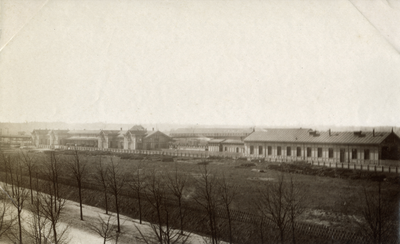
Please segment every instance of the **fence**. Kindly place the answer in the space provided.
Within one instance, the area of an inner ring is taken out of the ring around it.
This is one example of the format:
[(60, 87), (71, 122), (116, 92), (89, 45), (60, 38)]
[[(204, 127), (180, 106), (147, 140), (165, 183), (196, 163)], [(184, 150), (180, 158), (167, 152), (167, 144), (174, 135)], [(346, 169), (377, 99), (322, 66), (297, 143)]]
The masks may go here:
[(323, 166), (333, 168), (345, 169), (360, 170), (376, 172), (378, 172), (399, 173), (399, 167), (397, 166), (370, 165), (356, 164), (340, 163), (322, 162), (318, 161), (316, 162), (315, 161), (311, 162), (312, 165)]
[(106, 148), (102, 149), (93, 147), (78, 147), (58, 145), (53, 146), (47, 145), (39, 145), (38, 148), (53, 149), (71, 150), (94, 151), (104, 151), (116, 153), (142, 154), (143, 155), (163, 155), (168, 156), (185, 157), (198, 158), (219, 157), (231, 158), (240, 157), (241, 155), (240, 153), (224, 152), (212, 152), (206, 151), (184, 150), (175, 150), (171, 149), (155, 150), (132, 150), (126, 149)]
[[(71, 150), (94, 151), (105, 151), (117, 153), (128, 153), (132, 154), (153, 155), (175, 156), (178, 157), (201, 158), (217, 157), (232, 158), (237, 158), (241, 156), (241, 153), (221, 152), (198, 151), (190, 150), (175, 150), (171, 149), (155, 150), (137, 150), (119, 149), (111, 148), (103, 149), (91, 147), (71, 147), (59, 145), (54, 146), (46, 145), (39, 145), (39, 148), (56, 149)], [(316, 161), (311, 161), (311, 165), (323, 166), (327, 167), (336, 168), (348, 169), (369, 171), (376, 172), (380, 172), (395, 173), (399, 174), (399, 166), (383, 165), (374, 165), (352, 164), (344, 163)]]

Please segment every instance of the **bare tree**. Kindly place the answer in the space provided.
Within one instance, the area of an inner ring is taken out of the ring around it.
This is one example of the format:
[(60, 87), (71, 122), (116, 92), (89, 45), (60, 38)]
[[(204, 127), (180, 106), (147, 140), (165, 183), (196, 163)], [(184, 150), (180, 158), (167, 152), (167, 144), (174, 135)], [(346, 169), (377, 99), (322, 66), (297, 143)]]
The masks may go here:
[(278, 228), (279, 232), (279, 239), (281, 243), (284, 243), (285, 232), (289, 222), (289, 216), (288, 209), (286, 201), (286, 186), (283, 174), (279, 174), (277, 181), (272, 183), (267, 186), (262, 188), (259, 192), (259, 197), (256, 201), (257, 210), (258, 210), (262, 217), (271, 222)]
[(103, 165), (101, 155), (99, 158), (99, 162), (100, 163), (96, 164), (95, 170), (95, 174), (93, 176), (94, 180), (100, 182), (103, 190), (104, 196), (105, 206), (106, 214), (108, 214), (108, 191), (107, 174), (108, 170), (106, 169), (108, 168)]
[(159, 175), (155, 169), (152, 169), (148, 184), (146, 190), (146, 197), (151, 207), (153, 215), (153, 221), (149, 225), (152, 231), (150, 235), (146, 235), (136, 226), (144, 242), (149, 243), (173, 244), (178, 243), (186, 243), (190, 235), (183, 235), (180, 231), (173, 228), (173, 223), (175, 218), (173, 208), (168, 202), (167, 193), (167, 187), (164, 181), (163, 182), (163, 177)]
[[(29, 193), (27, 189), (23, 187), (22, 165), (20, 158), (16, 156), (9, 159), (11, 164), (9, 169), (13, 179), (13, 184), (10, 186), (4, 189), (7, 193), (8, 196), (10, 196), (12, 205), (15, 207), (17, 214), (18, 230), (18, 234), (14, 236), (19, 242), (21, 244), (23, 243), (23, 239), (22, 234), (23, 233), (22, 218), (21, 213), (24, 206), (25, 201)], [(12, 191), (12, 196), (11, 196)], [(11, 187), (11, 191), (10, 190)]]
[(7, 193), (3, 189), (0, 185), (2, 192), (0, 195), (0, 238), (5, 235), (7, 235), (14, 225), (16, 220), (12, 214), (11, 208), (9, 204), (7, 204), (7, 199), (10, 200), (7, 195), (3, 195)]
[(62, 172), (60, 164), (60, 158), (56, 156), (54, 152), (52, 152), (48, 161), (44, 166), (44, 174), (47, 180), (45, 184), (46, 189), (50, 194), (43, 194), (40, 200), (40, 210), (42, 214), (50, 223), (52, 232), (51, 241), (56, 244), (61, 244), (67, 242), (67, 237), (68, 227), (64, 228), (60, 228), (59, 225), (60, 218), (65, 206), (65, 199), (61, 198), (62, 193), (61, 188), (59, 182), (59, 177)]
[(219, 189), (218, 190), (218, 194), (220, 198), (220, 201), (223, 207), (226, 211), (227, 215), (229, 232), (229, 243), (232, 244), (233, 242), (232, 221), (231, 210), (231, 206), (233, 202), (237, 195), (236, 188), (233, 186), (229, 185), (226, 178), (224, 174), (223, 173), (222, 177), (218, 181), (218, 185)]
[(23, 163), (26, 168), (28, 172), (29, 178), (29, 183), (31, 199), (31, 203), (33, 204), (33, 195), (32, 176), (33, 172), (34, 174), (36, 163), (36, 158), (33, 156), (28, 154), (28, 153), (21, 151), (20, 154), (20, 158), (22, 159)]
[(119, 212), (120, 214), (119, 202), (119, 198), (121, 191), (121, 189), (125, 186), (126, 182), (126, 174), (122, 172), (122, 171), (115, 159), (112, 158), (114, 157), (110, 157), (110, 164), (108, 168), (107, 169), (107, 178), (106, 176), (107, 182), (108, 188), (109, 188), (115, 199), (115, 204), (117, 215), (117, 223), (118, 225), (117, 232), (121, 232), (120, 225), (120, 219)]
[(138, 163), (137, 166), (136, 172), (133, 178), (133, 180), (129, 185), (130, 187), (133, 191), (138, 201), (138, 205), (139, 219), (141, 225), (142, 223), (142, 197), (141, 197), (143, 193), (145, 185), (144, 176), (144, 169), (142, 169), (142, 163)]
[(176, 164), (175, 164), (173, 173), (168, 174), (168, 183), (167, 185), (169, 189), (172, 193), (176, 200), (178, 204), (179, 212), (179, 222), (180, 226), (181, 234), (183, 234), (184, 222), (185, 213), (184, 202), (184, 192), (187, 186), (188, 182), (188, 176), (185, 174), (181, 174), (178, 172), (178, 168)]
[(109, 215), (107, 219), (102, 218), (99, 214), (97, 219), (95, 223), (88, 223), (88, 226), (90, 230), (98, 235), (103, 238), (103, 243), (106, 244), (107, 241), (111, 241), (112, 239), (116, 238), (116, 228), (115, 221), (111, 222), (112, 215)]
[(219, 226), (217, 222), (217, 213), (219, 204), (218, 193), (217, 177), (213, 173), (212, 175), (210, 171), (207, 167), (207, 165), (203, 165), (202, 172), (199, 179), (197, 179), (196, 186), (196, 195), (194, 198), (195, 202), (203, 209), (204, 209), (207, 214), (208, 222), (208, 228), (211, 235), (211, 243), (215, 244), (219, 243), (221, 238), (220, 233)]
[(375, 190), (369, 191), (367, 187), (363, 186), (362, 192), (359, 197), (363, 200), (362, 206), (358, 206), (361, 210), (362, 221), (358, 223), (361, 232), (367, 242), (377, 244), (388, 243), (399, 237), (398, 228), (399, 230), (399, 211), (398, 204), (400, 199), (398, 191), (396, 194), (390, 193), (384, 193), (382, 189), (383, 179), (378, 179), (374, 186), (371, 187)]
[(285, 201), (287, 205), (289, 218), (288, 220), (291, 228), (292, 242), (294, 244), (296, 243), (296, 238), (295, 234), (296, 232), (295, 228), (296, 226), (295, 224), (299, 216), (304, 212), (305, 208), (305, 202), (307, 194), (306, 193), (306, 189), (301, 183), (297, 183), (295, 184), (292, 176), (290, 176), (290, 180), (289, 181), (284, 184), (286, 184), (285, 191)]
[(78, 150), (75, 150), (73, 156), (73, 160), (69, 161), (68, 165), (73, 175), (76, 180), (78, 187), (79, 200), (80, 208), (80, 217), (82, 221), (83, 219), (82, 198), (82, 181), (85, 177), (87, 173), (86, 166), (86, 161), (82, 159), (79, 155)]
[(34, 199), (28, 209), (29, 209), (31, 213), (30, 216), (30, 220), (26, 221), (26, 223), (28, 227), (27, 233), (30, 239), (30, 243), (40, 244), (45, 243), (50, 240), (47, 239), (49, 235), (46, 235), (46, 233), (51, 233), (51, 228), (48, 228), (49, 224), (49, 220), (45, 218), (46, 217), (42, 214), (41, 205), (42, 204), (41, 200), (43, 197), (43, 193), (36, 191), (33, 198)]
[(9, 157), (7, 154), (7, 156), (2, 152), (0, 150), (1, 155), (1, 159), (5, 174), (5, 184), (8, 185), (9, 171), (9, 165), (10, 165), (8, 161), (9, 161)]

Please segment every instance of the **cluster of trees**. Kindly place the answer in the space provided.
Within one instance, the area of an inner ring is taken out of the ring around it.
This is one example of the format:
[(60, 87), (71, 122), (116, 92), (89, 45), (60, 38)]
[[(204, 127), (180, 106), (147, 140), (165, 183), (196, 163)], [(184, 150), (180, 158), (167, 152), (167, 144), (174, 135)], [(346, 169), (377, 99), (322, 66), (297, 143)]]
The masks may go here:
[[(235, 184), (235, 180), (223, 172), (212, 170), (206, 165), (199, 165), (199, 173), (195, 175), (182, 172), (176, 164), (169, 169), (163, 170), (149, 166), (145, 159), (136, 162), (133, 171), (129, 172), (122, 166), (119, 157), (94, 157), (95, 164), (89, 164), (89, 159), (75, 151), (73, 155), (58, 155), (54, 152), (39, 158), (27, 153), (0, 155), (0, 169), (4, 175), (0, 205), (0, 237), (7, 236), (10, 240), (20, 243), (55, 243), (60, 244), (68, 242), (68, 227), (60, 226), (60, 219), (65, 207), (65, 188), (60, 182), (61, 176), (68, 176), (76, 183), (80, 209), (80, 218), (83, 222), (86, 218), (82, 207), (85, 191), (85, 184), (92, 181), (102, 193), (107, 218), (99, 216), (94, 222), (87, 223), (88, 228), (101, 237), (105, 242), (113, 240), (117, 243), (123, 231), (120, 216), (121, 210), (129, 208), (138, 214), (138, 223), (148, 227), (137, 225), (138, 238), (147, 243), (187, 243), (191, 235), (192, 225), (201, 225), (208, 243), (217, 244), (223, 240), (232, 243), (246, 242), (240, 234), (241, 231), (234, 218), (235, 201), (240, 195)], [(255, 212), (260, 216), (260, 221), (256, 226), (256, 231), (259, 235), (259, 243), (293, 243), (300, 242), (296, 222), (306, 208), (307, 188), (287, 174), (279, 173), (274, 181), (259, 183), (258, 196), (252, 200)], [(397, 220), (393, 218), (399, 197), (386, 195), (381, 192), (381, 181), (378, 180), (379, 190), (373, 193), (365, 188), (359, 193), (365, 203), (357, 208), (361, 213), (360, 232), (369, 241), (375, 243), (385, 243), (392, 237), (393, 229), (398, 227), (398, 211)], [(193, 208), (203, 213), (201, 219), (196, 220), (192, 219)], [(128, 194), (131, 202), (127, 204), (125, 199)]]
[[(62, 163), (57, 157), (53, 154), (46, 158), (41, 163), (39, 169), (37, 158), (30, 154), (23, 153), (18, 154), (0, 155), (2, 164), (2, 169), (5, 174), (5, 181), (1, 183), (2, 197), (1, 196), (2, 207), (0, 211), (1, 215), (0, 238), (6, 237), (15, 243), (33, 243), (37, 244), (44, 243), (53, 243), (62, 244), (68, 242), (68, 227), (62, 227), (60, 224), (60, 218), (65, 206), (65, 201), (61, 187), (58, 180)], [(33, 176), (40, 172), (48, 180), (39, 182), (38, 178)], [(48, 194), (42, 193), (45, 188)], [(27, 172), (29, 177), (25, 177)]]

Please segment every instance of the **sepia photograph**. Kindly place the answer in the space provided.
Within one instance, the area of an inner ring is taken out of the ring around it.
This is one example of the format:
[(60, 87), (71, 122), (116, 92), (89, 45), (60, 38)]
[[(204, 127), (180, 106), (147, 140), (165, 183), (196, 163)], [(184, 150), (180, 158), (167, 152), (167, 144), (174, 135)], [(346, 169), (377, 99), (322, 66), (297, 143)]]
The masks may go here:
[(297, 244), (400, 244), (400, 0), (68, 0), (0, 0), (0, 243), (9, 244)]

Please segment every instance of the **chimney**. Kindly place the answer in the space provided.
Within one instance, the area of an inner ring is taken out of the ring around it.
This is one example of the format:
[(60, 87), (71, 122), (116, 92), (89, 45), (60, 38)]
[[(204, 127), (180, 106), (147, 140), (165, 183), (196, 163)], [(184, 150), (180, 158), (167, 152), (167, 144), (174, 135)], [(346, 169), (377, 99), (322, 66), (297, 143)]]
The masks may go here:
[(152, 129), (154, 132), (154, 127)]
[(122, 132), (122, 127), (120, 129)]
[(375, 137), (375, 129), (373, 129), (373, 137)]
[(331, 129), (329, 129), (329, 136), (331, 136)]

